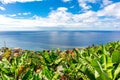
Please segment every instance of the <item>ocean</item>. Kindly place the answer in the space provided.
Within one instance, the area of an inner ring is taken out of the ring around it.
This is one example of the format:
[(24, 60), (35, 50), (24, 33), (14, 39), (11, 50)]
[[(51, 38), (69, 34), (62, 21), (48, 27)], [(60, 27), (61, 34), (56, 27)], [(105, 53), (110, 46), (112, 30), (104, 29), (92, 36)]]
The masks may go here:
[(77, 48), (85, 47), (89, 46), (93, 44), (96, 45), (105, 44), (109, 42), (116, 41), (120, 41), (120, 31), (4, 31), (0, 32), (0, 47), (4, 47), (4, 41), (6, 45), (6, 46), (12, 48), (18, 47), (23, 49), (34, 50), (42, 50), (47, 49), (47, 50), (51, 49), (55, 49), (60, 48), (62, 50)]

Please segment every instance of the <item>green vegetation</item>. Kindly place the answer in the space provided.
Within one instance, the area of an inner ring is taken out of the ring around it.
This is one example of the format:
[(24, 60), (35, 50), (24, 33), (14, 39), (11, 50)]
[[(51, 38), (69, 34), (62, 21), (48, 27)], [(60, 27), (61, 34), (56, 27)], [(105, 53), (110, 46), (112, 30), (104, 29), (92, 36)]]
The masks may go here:
[(94, 46), (95, 45), (86, 48), (82, 48), (78, 49), (76, 48), (72, 50), (66, 50), (62, 51), (58, 49), (57, 50), (53, 50), (47, 51), (48, 50), (40, 51), (32, 51), (17, 49), (12, 50), (7, 48), (5, 48), (0, 50), (5, 52), (1, 55), (0, 66), (0, 80), (120, 80), (120, 43), (119, 41), (117, 42), (112, 42), (104, 45)]

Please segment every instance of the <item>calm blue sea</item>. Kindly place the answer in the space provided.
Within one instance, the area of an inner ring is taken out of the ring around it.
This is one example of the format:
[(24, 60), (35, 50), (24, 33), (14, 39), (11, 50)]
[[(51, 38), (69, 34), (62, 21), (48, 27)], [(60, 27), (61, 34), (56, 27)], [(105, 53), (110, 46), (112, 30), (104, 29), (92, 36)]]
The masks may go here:
[(4, 41), (6, 42), (6, 46), (9, 47), (13, 48), (15, 47), (19, 47), (23, 49), (37, 50), (50, 49), (54, 49), (59, 48), (63, 50), (66, 49), (71, 49), (77, 47), (77, 48), (84, 47), (94, 44), (97, 45), (103, 44), (113, 41), (117, 41), (119, 40), (120, 42), (120, 31), (12, 31), (8, 32), (0, 32), (0, 47), (3, 47), (4, 45)]

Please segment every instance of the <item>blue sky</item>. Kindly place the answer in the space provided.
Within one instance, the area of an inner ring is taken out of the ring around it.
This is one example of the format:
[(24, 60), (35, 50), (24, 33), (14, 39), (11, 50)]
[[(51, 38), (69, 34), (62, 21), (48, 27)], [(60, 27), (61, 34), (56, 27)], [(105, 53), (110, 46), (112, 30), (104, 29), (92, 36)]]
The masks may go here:
[(54, 30), (120, 30), (120, 0), (0, 0), (0, 31), (13, 30)]

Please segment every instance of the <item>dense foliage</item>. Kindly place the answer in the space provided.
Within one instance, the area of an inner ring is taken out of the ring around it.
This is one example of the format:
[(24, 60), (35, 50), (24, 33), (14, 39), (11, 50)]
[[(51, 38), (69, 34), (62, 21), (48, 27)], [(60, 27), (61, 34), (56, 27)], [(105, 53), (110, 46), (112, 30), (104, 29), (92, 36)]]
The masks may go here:
[(76, 48), (72, 50), (66, 50), (62, 51), (58, 49), (56, 50), (52, 50), (46, 51), (48, 50), (40, 51), (39, 51), (19, 50), (13, 50), (8, 48), (4, 48), (0, 50), (4, 52), (1, 56), (0, 65), (0, 80), (120, 80), (120, 43), (119, 41), (117, 42), (113, 42), (103, 45), (95, 46), (93, 45), (89, 47), (85, 48), (79, 48), (81, 49)]

